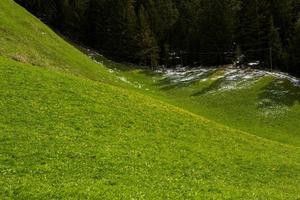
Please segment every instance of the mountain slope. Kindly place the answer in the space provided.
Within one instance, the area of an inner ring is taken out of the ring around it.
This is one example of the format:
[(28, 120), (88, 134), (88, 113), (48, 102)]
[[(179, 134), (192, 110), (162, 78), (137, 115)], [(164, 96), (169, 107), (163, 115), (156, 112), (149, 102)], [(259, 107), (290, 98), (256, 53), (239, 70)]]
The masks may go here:
[(259, 138), (226, 128), (174, 107), (133, 92), (67, 75), (40, 69), (1, 58), (0, 63), (1, 88), (0, 97), (2, 115), (0, 119), (1, 140), (1, 196), (20, 199), (63, 198), (67, 197), (76, 199), (81, 198), (142, 198), (151, 199), (164, 198), (179, 199), (195, 197), (202, 198), (267, 198), (299, 198), (299, 153), (299, 149)]
[[(8, 0), (2, 0), (0, 4), (1, 49), (0, 56), (0, 199), (222, 199), (298, 199), (300, 194), (300, 167), (299, 148), (265, 139), (231, 129), (184, 110), (135, 91), (128, 87), (118, 87), (108, 84), (116, 80), (102, 65), (96, 64), (57, 36), (13, 2)], [(45, 40), (36, 35), (35, 27), (40, 27), (44, 33), (47, 29), (52, 36)], [(27, 57), (20, 60), (20, 55)]]
[(187, 68), (180, 68), (160, 70), (155, 72), (135, 66), (121, 65), (108, 60), (99, 55), (93, 53), (94, 58), (106, 64), (105, 66), (110, 67), (113, 74), (136, 90), (187, 110), (194, 113), (230, 127), (248, 132), (255, 135), (280, 142), (300, 147), (300, 90), (299, 79), (277, 72), (271, 72), (263, 70), (249, 69), (238, 69), (231, 66), (221, 67), (213, 67), (209, 68), (201, 67), (191, 69)]

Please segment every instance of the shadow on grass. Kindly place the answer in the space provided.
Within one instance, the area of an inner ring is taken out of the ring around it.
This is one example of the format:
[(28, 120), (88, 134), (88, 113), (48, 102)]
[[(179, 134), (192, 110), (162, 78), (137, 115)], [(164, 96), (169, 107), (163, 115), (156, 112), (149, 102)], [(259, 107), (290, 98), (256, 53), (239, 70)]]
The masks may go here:
[(146, 68), (137, 67), (133, 69), (141, 69), (141, 71), (139, 71), (139, 73), (150, 77), (154, 77), (160, 75), (160, 74), (150, 69)]
[(212, 91), (219, 90), (217, 89), (221, 88), (222, 85), (224, 85), (225, 80), (226, 82), (225, 78), (220, 78), (214, 81), (209, 85), (201, 90), (192, 94), (191, 96), (197, 96), (204, 95)]
[(173, 82), (174, 81), (170, 78), (165, 78), (161, 80), (155, 85), (159, 86), (160, 90), (165, 90), (163, 91), (171, 90), (176, 88), (180, 88), (185, 87), (189, 85), (193, 84), (198, 81), (196, 80), (187, 81), (183, 81)]
[(166, 90), (165, 91), (173, 89), (178, 88), (186, 87), (194, 84), (198, 82), (199, 80), (211, 77), (215, 72), (216, 71), (212, 70), (199, 75), (195, 75), (195, 78), (191, 78), (190, 80), (184, 80), (182, 79), (187, 78), (193, 76), (193, 74), (190, 74), (184, 77), (181, 77), (177, 79), (175, 78), (171, 78), (167, 77), (160, 80), (156, 85), (157, 86), (162, 90)]
[(267, 108), (275, 106), (282, 106), (291, 107), (296, 104), (298, 103), (299, 105), (300, 101), (300, 87), (297, 87), (287, 80), (273, 80), (268, 84), (264, 87), (262, 89), (262, 93), (260, 93), (258, 97), (259, 97), (260, 105), (259, 103), (258, 108)]
[(115, 61), (109, 59), (109, 58), (102, 56), (104, 55), (99, 54), (95, 51), (91, 51), (93, 52), (84, 52), (88, 55), (93, 59), (104, 64), (107, 68), (111, 69), (115, 69), (119, 70), (123, 72), (129, 72), (138, 69), (146, 70), (150, 71), (150, 69), (130, 63), (115, 62)]
[[(150, 77), (163, 77), (163, 73), (159, 73), (154, 71), (156, 69), (151, 69), (146, 67), (138, 66), (133, 64), (127, 63), (118, 63), (111, 60), (99, 54), (97, 55), (92, 56), (94, 60), (101, 62), (107, 67), (114, 70), (116, 69), (121, 71), (124, 72), (128, 72), (136, 70), (141, 70), (137, 73)], [(194, 79), (183, 81), (179, 79), (183, 79), (193, 75), (194, 74), (188, 74), (184, 77), (181, 77), (176, 80), (176, 78), (174, 78), (166, 77), (159, 80), (155, 83), (153, 85), (160, 88), (160, 90), (165, 90), (163, 91), (172, 90), (170, 89), (185, 87), (191, 85), (197, 82), (202, 79), (208, 78), (209, 77), (215, 73), (215, 70), (211, 70), (200, 75), (196, 75)]]

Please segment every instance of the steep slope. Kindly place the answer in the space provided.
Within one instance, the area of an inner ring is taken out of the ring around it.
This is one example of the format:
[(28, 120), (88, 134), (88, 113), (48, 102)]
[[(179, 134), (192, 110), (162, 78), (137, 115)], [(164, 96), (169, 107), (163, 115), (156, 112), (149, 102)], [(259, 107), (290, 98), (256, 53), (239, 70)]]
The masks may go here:
[(115, 87), (41, 69), (0, 58), (0, 113), (0, 156), (0, 194), (2, 199), (65, 199), (105, 198), (109, 199), (132, 198), (155, 199), (219, 198), (272, 199), (276, 198), (295, 199), (300, 195), (300, 166), (299, 149), (260, 138), (226, 128), (174, 107), (142, 95)]
[(63, 71), (86, 77), (93, 80), (101, 80), (108, 81), (113, 78), (101, 64), (98, 64), (92, 61), (86, 56), (59, 37), (55, 33), (12, 0), (0, 0), (0, 54), (21, 62)]

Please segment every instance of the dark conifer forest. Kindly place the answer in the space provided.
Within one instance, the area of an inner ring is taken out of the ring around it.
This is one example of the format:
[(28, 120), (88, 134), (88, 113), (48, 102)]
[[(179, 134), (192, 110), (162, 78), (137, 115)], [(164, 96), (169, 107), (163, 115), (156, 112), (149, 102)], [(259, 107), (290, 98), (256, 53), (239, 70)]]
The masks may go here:
[(46, 0), (15, 0), (46, 23), (71, 39), (87, 46), (95, 49), (104, 55), (118, 61), (129, 62), (152, 67), (160, 65), (174, 66), (178, 64), (189, 65), (219, 65), (232, 63), (242, 55), (249, 62), (260, 61), (262, 67), (267, 68), (272, 67), (287, 72), (300, 75), (300, 0), (294, 0)]

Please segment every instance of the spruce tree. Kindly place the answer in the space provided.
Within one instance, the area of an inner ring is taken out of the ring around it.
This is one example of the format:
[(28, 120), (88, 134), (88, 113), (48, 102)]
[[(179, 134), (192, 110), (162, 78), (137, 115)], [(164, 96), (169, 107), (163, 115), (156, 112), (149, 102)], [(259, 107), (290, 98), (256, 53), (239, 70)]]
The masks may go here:
[(254, 58), (258, 55), (251, 53), (245, 53), (261, 48), (260, 31), (258, 0), (249, 1), (245, 0), (241, 0), (240, 8), (238, 12), (238, 16), (237, 23), (235, 27), (236, 36), (236, 40), (242, 51), (242, 54), (246, 54), (249, 60), (250, 59)]
[(300, 75), (300, 16), (295, 24), (294, 31), (293, 39), (292, 37), (290, 49), (289, 51), (290, 55), (289, 63), (291, 66), (291, 71), (296, 74), (299, 75)]
[[(225, 61), (224, 53), (229, 50), (232, 44), (233, 40), (232, 36), (233, 32), (233, 13), (231, 5), (230, 0), (213, 0), (209, 1), (202, 1), (202, 10), (200, 10), (198, 17), (199, 19), (198, 24), (198, 28), (199, 48), (196, 50), (200, 51), (203, 58), (208, 64), (224, 63)], [(214, 53), (205, 54), (206, 50), (208, 52), (212, 52)]]
[[(269, 37), (269, 44), (270, 50), (268, 51), (271, 51), (269, 56), (271, 56), (272, 61), (269, 61), (268, 64), (271, 65), (276, 66), (278, 67), (281, 61), (282, 57), (282, 47), (278, 30), (274, 25), (273, 17), (270, 17), (270, 29), (268, 39)], [(271, 62), (273, 63), (270, 63)]]
[(150, 28), (150, 27), (145, 10), (143, 5), (141, 5), (141, 6), (138, 13), (139, 19), (139, 34), (138, 39), (140, 50), (138, 53), (138, 56), (141, 63), (145, 65), (152, 66), (152, 67), (157, 65), (158, 63), (158, 56), (159, 58), (157, 44), (154, 36)]

